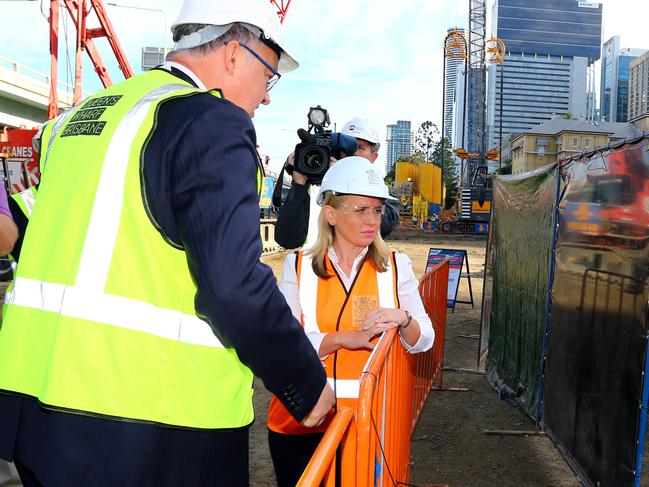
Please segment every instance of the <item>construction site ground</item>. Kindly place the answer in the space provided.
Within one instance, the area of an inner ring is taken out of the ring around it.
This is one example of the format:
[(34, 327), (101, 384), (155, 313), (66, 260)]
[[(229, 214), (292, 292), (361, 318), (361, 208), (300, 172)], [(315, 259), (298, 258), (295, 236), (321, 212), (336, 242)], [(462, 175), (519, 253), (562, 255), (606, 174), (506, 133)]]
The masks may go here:
[[(525, 435), (487, 434), (488, 430), (535, 432), (535, 424), (530, 418), (503, 401), (489, 385), (484, 375), (474, 373), (445, 370), (443, 380), (445, 389), (466, 388), (467, 392), (434, 391), (430, 394), (412, 438), (411, 449), (411, 473), (410, 484), (420, 486), (432, 484), (447, 484), (454, 487), (556, 486), (569, 487), (581, 485), (548, 437), (534, 434)], [(393, 250), (404, 252), (411, 257), (416, 275), (421, 275), (425, 267), (429, 248), (466, 249), (468, 254), (475, 305), (458, 304), (454, 313), (448, 312), (445, 345), (445, 367), (452, 369), (477, 369), (478, 340), (474, 337), (479, 334), (486, 237), (427, 234), (409, 230), (399, 230), (389, 238), (388, 243)], [(255, 405), (256, 419), (250, 438), (250, 485), (255, 486), (275, 486), (273, 470), (267, 446), (266, 411), (270, 396), (259, 381), (255, 381)], [(285, 252), (263, 257), (278, 277), (285, 257)], [(458, 299), (469, 300), (467, 280), (461, 279)]]

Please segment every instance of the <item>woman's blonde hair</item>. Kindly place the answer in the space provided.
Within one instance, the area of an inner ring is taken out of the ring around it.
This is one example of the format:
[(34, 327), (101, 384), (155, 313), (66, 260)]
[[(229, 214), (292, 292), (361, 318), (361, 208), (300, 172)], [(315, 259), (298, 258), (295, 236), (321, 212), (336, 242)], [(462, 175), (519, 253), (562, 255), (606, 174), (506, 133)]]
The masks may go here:
[[(324, 212), (321, 210), (318, 220), (318, 235), (315, 245), (304, 252), (312, 257), (312, 267), (315, 274), (320, 277), (327, 279), (334, 276), (327, 272), (326, 265), (325, 266), (328, 249), (333, 246), (335, 235), (335, 227), (329, 224), (324, 216)], [(389, 250), (379, 232), (374, 240), (369, 246), (366, 257), (374, 266), (380, 272), (386, 272), (389, 259)], [(349, 195), (337, 195), (329, 192), (322, 206), (328, 205), (336, 209), (342, 205)]]

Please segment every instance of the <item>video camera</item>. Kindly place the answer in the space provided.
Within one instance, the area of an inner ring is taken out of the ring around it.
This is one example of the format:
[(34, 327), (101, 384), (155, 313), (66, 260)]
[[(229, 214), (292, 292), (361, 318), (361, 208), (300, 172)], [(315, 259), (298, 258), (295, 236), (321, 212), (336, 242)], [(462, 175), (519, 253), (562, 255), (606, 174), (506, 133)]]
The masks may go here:
[(328, 170), (331, 156), (338, 160), (343, 157), (342, 151), (347, 157), (352, 155), (358, 150), (358, 144), (355, 138), (341, 133), (334, 133), (326, 128), (331, 124), (327, 110), (318, 105), (317, 107), (311, 107), (308, 114), (308, 130), (298, 129), (297, 134), (302, 142), (295, 146), (295, 160), (294, 167), (286, 170), (294, 169), (307, 177), (307, 184), (320, 184), (324, 175)]

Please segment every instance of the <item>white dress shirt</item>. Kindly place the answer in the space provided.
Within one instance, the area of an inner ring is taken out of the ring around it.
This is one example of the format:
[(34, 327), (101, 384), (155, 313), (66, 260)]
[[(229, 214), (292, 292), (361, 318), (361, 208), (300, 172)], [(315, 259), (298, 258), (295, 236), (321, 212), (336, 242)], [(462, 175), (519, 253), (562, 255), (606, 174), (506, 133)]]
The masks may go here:
[[(414, 273), (411, 260), (406, 254), (396, 253), (395, 258), (398, 278), (397, 283), (398, 288), (397, 293), (401, 309), (409, 311), (414, 319), (419, 323), (421, 333), (418, 341), (411, 347), (401, 336), (401, 342), (409, 353), (417, 353), (427, 351), (432, 347), (434, 339), (434, 332), (431, 321), (424, 308), (418, 289), (419, 282)], [(286, 258), (280, 280), (279, 287), (294, 315), (300, 322), (302, 313), (299, 298), (298, 282), (295, 263), (296, 257), (295, 253), (291, 253)], [(338, 273), (348, 292), (358, 272), (360, 266), (369, 248), (363, 249), (353, 262), (350, 276), (346, 275), (342, 269), (334, 249), (331, 246), (327, 252), (332, 264)], [(326, 333), (308, 332), (307, 336), (318, 353)], [(312, 269), (301, 269), (304, 271), (312, 272)]]
[(172, 67), (181, 71), (191, 78), (196, 85), (199, 89), (207, 90), (207, 88), (198, 76), (190, 69), (186, 66), (182, 64), (172, 61), (166, 61), (159, 67), (170, 72)]

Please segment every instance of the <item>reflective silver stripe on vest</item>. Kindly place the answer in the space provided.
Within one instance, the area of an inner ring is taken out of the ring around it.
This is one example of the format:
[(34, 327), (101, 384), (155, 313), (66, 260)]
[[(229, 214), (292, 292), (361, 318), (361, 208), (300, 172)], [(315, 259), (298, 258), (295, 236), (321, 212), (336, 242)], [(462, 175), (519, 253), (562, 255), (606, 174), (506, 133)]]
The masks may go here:
[(32, 189), (28, 189), (17, 194), (21, 199), (25, 205), (28, 217), (31, 217), (31, 215), (35, 200), (34, 194)]
[[(51, 120), (46, 123), (52, 123), (54, 124), (52, 128), (45, 153), (40, 156), (39, 168), (42, 173), (46, 164), (47, 159), (49, 155), (53, 140), (55, 136), (68, 118), (77, 110), (73, 109), (70, 109), (58, 115), (55, 119)], [(41, 150), (43, 149), (41, 145)], [(45, 124), (43, 127), (45, 128)]]
[[(170, 84), (155, 89), (144, 96), (128, 113), (117, 127), (106, 152), (79, 266), (76, 282), (74, 286), (50, 283), (19, 277), (15, 281), (13, 290), (7, 298), (7, 303), (57, 313), (66, 316), (98, 322), (138, 331), (187, 343), (219, 348), (223, 347), (208, 324), (197, 317), (132, 299), (104, 293), (120, 222), (125, 182), (131, 146), (153, 103), (171, 92), (188, 89), (188, 85)], [(60, 120), (58, 120), (53, 130), (58, 130)]]
[(148, 93), (135, 105), (118, 125), (107, 149), (98, 185), (77, 275), (76, 286), (93, 291), (98, 294), (103, 293), (112, 259), (113, 250), (120, 223), (125, 181), (129, 160), (131, 145), (143, 123), (152, 104), (162, 97), (172, 92), (188, 88), (188, 85), (170, 84), (155, 89)]
[(336, 398), (348, 398), (355, 399), (359, 397), (360, 389), (360, 380), (343, 380), (339, 379), (335, 381), (331, 378), (326, 378), (329, 384), (336, 392)]
[(318, 276), (312, 271), (312, 255), (302, 254), (301, 271), (298, 277), (298, 284), (299, 298), (302, 314), (302, 322), (306, 333), (313, 332), (320, 333), (316, 318), (317, 298)]
[(98, 322), (142, 332), (186, 343), (219, 348), (223, 347), (208, 324), (201, 320), (196, 316), (158, 307), (151, 304), (120, 296), (105, 294), (99, 295), (81, 288), (19, 277), (15, 279), (13, 289), (7, 296), (7, 303), (60, 314), (64, 316)]

